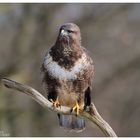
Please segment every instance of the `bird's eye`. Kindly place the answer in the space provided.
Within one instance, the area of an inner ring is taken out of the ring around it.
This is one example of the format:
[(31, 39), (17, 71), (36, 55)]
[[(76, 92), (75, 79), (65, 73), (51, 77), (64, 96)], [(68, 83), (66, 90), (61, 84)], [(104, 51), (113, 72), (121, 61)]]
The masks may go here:
[(68, 33), (73, 33), (73, 31), (71, 30), (67, 30)]

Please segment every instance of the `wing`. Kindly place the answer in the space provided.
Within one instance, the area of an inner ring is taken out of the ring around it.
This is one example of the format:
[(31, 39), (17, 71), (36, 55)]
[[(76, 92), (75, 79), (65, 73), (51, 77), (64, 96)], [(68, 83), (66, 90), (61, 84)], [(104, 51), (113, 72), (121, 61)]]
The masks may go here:
[(83, 50), (86, 55), (87, 60), (86, 58), (87, 63), (86, 61), (87, 64), (85, 68), (84, 69), (83, 76), (84, 74), (84, 79), (85, 79), (87, 84), (86, 87), (84, 94), (84, 100), (85, 110), (87, 106), (90, 106), (91, 102), (91, 97), (92, 83), (93, 78), (94, 74), (94, 66), (92, 58), (89, 56), (89, 52), (84, 48), (82, 47)]
[(48, 68), (48, 66), (51, 62), (52, 64), (52, 59), (50, 55), (51, 48), (46, 54), (42, 65), (41, 68), (42, 78), (42, 82), (43, 88), (45, 92), (43, 93), (45, 93), (45, 97), (47, 96), (48, 99), (51, 99), (56, 100), (57, 96), (57, 89), (56, 91), (58, 84), (59, 86), (59, 82), (54, 76), (53, 78), (52, 72), (51, 74)]
[[(41, 74), (42, 86), (44, 93), (43, 91), (45, 98), (47, 94), (48, 96), (48, 87), (46, 83), (46, 79), (45, 81), (46, 77), (46, 72), (47, 72), (44, 66), (44, 60), (46, 59), (44, 59), (40, 69), (41, 70)], [(47, 56), (48, 52), (44, 55)]]
[(84, 48), (82, 47), (83, 52), (85, 55), (86, 56), (84, 60), (83, 61), (83, 66), (82, 70), (78, 73), (79, 80), (82, 79), (80, 80), (86, 81), (87, 86), (92, 86), (92, 82), (94, 74), (94, 66), (92, 58), (90, 57), (88, 51)]

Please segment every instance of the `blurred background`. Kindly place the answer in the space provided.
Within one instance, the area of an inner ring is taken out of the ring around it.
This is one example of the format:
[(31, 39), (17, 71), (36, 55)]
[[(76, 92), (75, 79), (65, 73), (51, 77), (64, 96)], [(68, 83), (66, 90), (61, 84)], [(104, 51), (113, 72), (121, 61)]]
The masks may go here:
[[(93, 80), (94, 84), (92, 98), (100, 114), (112, 127), (118, 136), (140, 136), (140, 4), (0, 4), (0, 78), (6, 77), (31, 86), (41, 92), (43, 92), (41, 85), (40, 68), (46, 51), (55, 43), (59, 28), (64, 23), (69, 22), (73, 22), (80, 26), (82, 36), (82, 45), (90, 51), (90, 55), (94, 59), (95, 69), (95, 75)], [(13, 90), (7, 89), (0, 83), (0, 136), (80, 136), (104, 136), (100, 130), (95, 125), (88, 122), (86, 124), (86, 130), (81, 133), (70, 133), (59, 127), (56, 113), (51, 111), (47, 111), (32, 99), (25, 95)]]

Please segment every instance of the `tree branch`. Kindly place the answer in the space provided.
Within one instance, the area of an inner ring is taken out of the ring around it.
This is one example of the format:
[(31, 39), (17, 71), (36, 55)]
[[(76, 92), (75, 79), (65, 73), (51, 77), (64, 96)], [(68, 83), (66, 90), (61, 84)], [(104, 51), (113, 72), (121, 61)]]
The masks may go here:
[[(28, 95), (34, 99), (36, 101), (42, 106), (45, 108), (47, 108), (58, 113), (65, 114), (70, 114), (74, 115), (77, 113), (73, 112), (70, 112), (71, 108), (63, 106), (56, 108), (53, 107), (52, 103), (48, 100), (40, 93), (36, 90), (29, 86), (25, 85), (22, 84), (11, 80), (6, 78), (4, 78), (1, 80), (4, 85), (8, 88), (14, 89), (19, 91)], [(89, 111), (81, 111), (79, 115), (79, 117), (81, 117), (89, 120), (98, 126), (100, 129), (106, 136), (111, 137), (117, 137), (117, 136), (113, 130), (110, 126), (99, 114), (94, 104), (92, 103), (90, 107), (89, 106)]]

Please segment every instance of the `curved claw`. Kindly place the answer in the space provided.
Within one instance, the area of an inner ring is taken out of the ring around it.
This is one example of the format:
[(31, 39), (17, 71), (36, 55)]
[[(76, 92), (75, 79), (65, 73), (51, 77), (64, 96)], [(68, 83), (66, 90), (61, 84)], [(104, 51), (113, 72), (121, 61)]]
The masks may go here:
[(75, 111), (77, 116), (78, 114), (79, 116), (80, 109), (80, 107), (77, 101), (76, 104), (72, 109), (72, 111)]
[(51, 98), (50, 100), (53, 104), (53, 107), (58, 108), (56, 107), (61, 107), (61, 106), (59, 102), (58, 97), (57, 98), (54, 102)]

